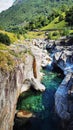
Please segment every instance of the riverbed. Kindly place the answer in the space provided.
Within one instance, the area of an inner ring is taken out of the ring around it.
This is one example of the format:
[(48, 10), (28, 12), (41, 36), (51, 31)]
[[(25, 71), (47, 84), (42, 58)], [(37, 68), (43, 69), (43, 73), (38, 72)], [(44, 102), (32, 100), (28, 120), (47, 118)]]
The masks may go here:
[(19, 97), (17, 105), (17, 110), (27, 110), (33, 113), (34, 116), (28, 119), (27, 123), (24, 123), (24, 120), (22, 124), (21, 122), (21, 125), (19, 125), (20, 121), (20, 118), (17, 124), (17, 118), (15, 118), (15, 122), (14, 129), (12, 130), (60, 130), (60, 120), (56, 114), (55, 111), (55, 101), (53, 100), (55, 100), (54, 96), (55, 98), (55, 93), (56, 91), (63, 79), (63, 75), (60, 74), (62, 73), (59, 73), (53, 72), (47, 69), (42, 69), (43, 76), (41, 80), (41, 83), (45, 85), (46, 89), (43, 93), (38, 92), (33, 89), (30, 90), (25, 93), (24, 93)]

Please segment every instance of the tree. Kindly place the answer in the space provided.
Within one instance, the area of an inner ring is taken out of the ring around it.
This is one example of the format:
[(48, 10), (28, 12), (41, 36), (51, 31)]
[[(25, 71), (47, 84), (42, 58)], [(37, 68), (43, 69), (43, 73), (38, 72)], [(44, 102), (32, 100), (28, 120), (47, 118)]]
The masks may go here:
[(71, 8), (70, 9), (70, 10), (66, 12), (66, 14), (65, 21), (68, 22), (68, 25), (71, 26), (73, 25), (73, 7)]
[(65, 19), (64, 18), (64, 17), (61, 13), (59, 16), (59, 22)]
[(6, 45), (10, 45), (11, 42), (9, 36), (6, 34), (0, 33), (0, 42)]

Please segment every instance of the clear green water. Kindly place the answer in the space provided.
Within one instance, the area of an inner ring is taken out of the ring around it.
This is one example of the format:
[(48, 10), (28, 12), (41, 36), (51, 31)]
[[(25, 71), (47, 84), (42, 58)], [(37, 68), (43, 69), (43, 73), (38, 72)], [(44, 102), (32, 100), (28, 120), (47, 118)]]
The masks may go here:
[(21, 95), (18, 102), (17, 109), (22, 110), (28, 110), (33, 112), (37, 115), (36, 116), (42, 119), (48, 117), (51, 113), (54, 108), (54, 96), (55, 92), (57, 89), (62, 80), (62, 79), (61, 75), (56, 73), (45, 70), (43, 70), (41, 71), (45, 74), (44, 75), (41, 81), (43, 85), (44, 84), (46, 88), (46, 89), (43, 93), (37, 92), (34, 90), (33, 91), (31, 90), (27, 92), (26, 93)]
[(54, 103), (55, 103), (54, 99), (55, 93), (57, 89), (63, 78), (62, 75), (54, 72), (51, 72), (47, 70), (43, 70), (41, 71), (45, 74), (44, 75), (41, 81), (43, 85), (44, 84), (46, 88), (46, 90), (42, 93), (38, 92), (34, 90), (31, 90), (25, 93), (24, 93), (19, 97), (17, 105), (17, 109), (22, 110), (28, 110), (34, 113), (35, 115), (35, 117), (29, 118), (26, 124), (25, 125), (24, 120), (22, 123), (22, 120), (17, 118), (15, 118), (15, 122), (13, 130), (62, 130), (59, 124), (60, 124), (59, 118), (56, 116), (55, 112), (55, 108)]

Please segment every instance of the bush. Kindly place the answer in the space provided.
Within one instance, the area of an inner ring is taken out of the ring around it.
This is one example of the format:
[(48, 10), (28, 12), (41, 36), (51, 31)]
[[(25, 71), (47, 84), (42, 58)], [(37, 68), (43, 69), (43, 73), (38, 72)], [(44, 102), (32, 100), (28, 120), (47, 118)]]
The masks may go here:
[(70, 26), (73, 26), (73, 7), (71, 8), (66, 12), (65, 21), (68, 22), (69, 27)]
[(60, 36), (60, 35), (59, 31), (54, 31), (56, 32), (50, 32), (48, 35), (48, 39), (53, 40), (57, 40)]
[(9, 36), (6, 34), (0, 33), (0, 42), (6, 45), (10, 45), (11, 43)]
[(48, 35), (48, 39), (52, 39), (52, 34), (50, 32)]
[(52, 36), (56, 36), (59, 35), (59, 32), (55, 31), (56, 32), (53, 32)]
[(59, 16), (59, 22), (65, 19), (64, 18), (64, 17), (61, 13)]
[(69, 30), (65, 28), (61, 33), (61, 36), (65, 36), (69, 35)]

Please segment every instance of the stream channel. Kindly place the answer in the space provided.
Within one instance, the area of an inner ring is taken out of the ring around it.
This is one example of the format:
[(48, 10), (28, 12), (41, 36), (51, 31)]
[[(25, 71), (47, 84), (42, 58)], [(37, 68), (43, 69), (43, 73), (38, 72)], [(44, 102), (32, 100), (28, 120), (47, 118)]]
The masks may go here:
[(55, 93), (57, 89), (62, 81), (64, 77), (61, 73), (59, 73), (53, 72), (47, 69), (42, 69), (43, 74), (44, 72), (43, 79), (42, 77), (41, 83), (45, 85), (46, 89), (43, 93), (36, 91), (32, 89), (26, 92), (21, 94), (18, 100), (17, 106), (17, 110), (27, 110), (31, 112), (33, 112), (34, 116), (28, 119), (20, 118), (15, 117), (13, 130), (58, 130), (62, 129), (60, 125), (60, 120), (58, 116), (56, 115), (55, 110), (55, 101), (53, 100), (55, 100), (54, 96), (55, 98)]

